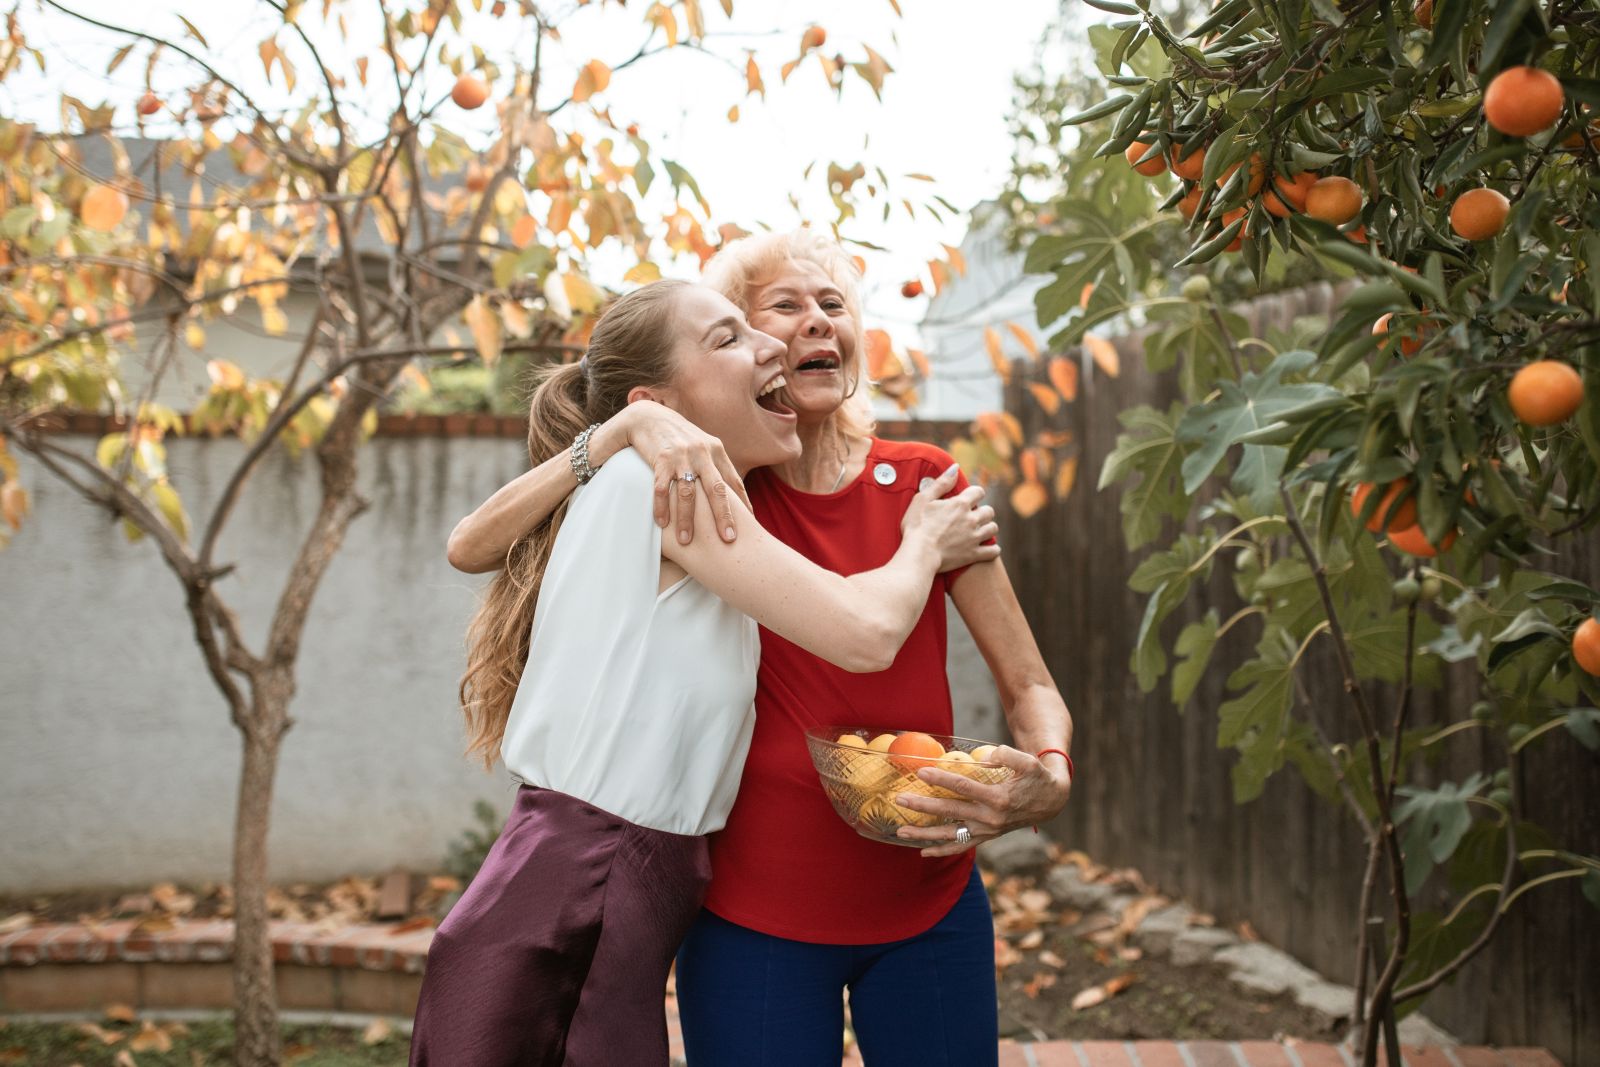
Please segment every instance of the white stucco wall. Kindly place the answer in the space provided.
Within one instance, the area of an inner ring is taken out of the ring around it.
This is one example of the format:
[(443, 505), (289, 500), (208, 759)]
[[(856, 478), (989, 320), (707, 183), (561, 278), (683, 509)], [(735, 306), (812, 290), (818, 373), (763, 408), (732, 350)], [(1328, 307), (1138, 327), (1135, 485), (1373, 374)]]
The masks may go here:
[[(228, 878), (240, 743), (192, 641), (176, 583), (150, 543), (128, 544), (119, 529), (43, 471), (23, 461), (36, 510), (0, 558), (0, 891), (17, 892), (88, 886), (140, 886), (162, 879), (219, 880)], [(316, 598), (305, 636), (292, 728), (282, 750), (270, 841), (272, 878), (287, 881), (436, 866), (481, 796), (505, 811), (512, 786), (462, 759), (457, 691), (466, 623), (484, 579), (457, 574), (445, 561), (442, 546), (455, 521), (524, 467), (524, 446), (510, 439), (378, 439), (367, 452), (361, 484), (373, 507), (358, 519)], [(316, 463), (274, 455), (256, 474), (220, 547), (219, 558), (241, 565), (221, 586), (257, 649), (286, 568), (316, 507)], [(994, 737), (1001, 725), (992, 683), (958, 620), (950, 644), (959, 733)], [(194, 514), (204, 514), (240, 453), (239, 443), (170, 440), (169, 465)], [(74, 447), (93, 447), (86, 438), (63, 438)]]

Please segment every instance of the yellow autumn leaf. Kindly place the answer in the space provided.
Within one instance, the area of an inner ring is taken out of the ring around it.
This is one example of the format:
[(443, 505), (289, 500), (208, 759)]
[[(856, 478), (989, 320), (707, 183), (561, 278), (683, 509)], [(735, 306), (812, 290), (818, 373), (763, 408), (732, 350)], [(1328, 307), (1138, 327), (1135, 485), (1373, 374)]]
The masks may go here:
[(1010, 363), (1004, 353), (999, 333), (992, 326), (985, 326), (984, 331), (984, 344), (993, 366), (997, 374), (1003, 383), (1009, 383), (1011, 371)]
[(1017, 339), (1034, 362), (1039, 359), (1040, 351), (1037, 343), (1029, 331), (1014, 321), (1007, 321), (1005, 325)]
[(9, 480), (0, 489), (0, 516), (14, 530), (20, 530), (23, 519), (29, 511), (29, 497), (27, 492), (17, 480)]
[(507, 300), (500, 305), (499, 311), (505, 330), (513, 336), (522, 339), (531, 338), (533, 331), (533, 320), (528, 310), (514, 300)]
[(928, 266), (934, 289), (934, 294), (938, 294), (949, 280), (949, 273), (946, 264), (940, 260), (929, 260)]
[(739, 106), (736, 104), (730, 107), (727, 113), (727, 118), (730, 123), (738, 123), (740, 115)]
[(611, 74), (610, 68), (600, 60), (596, 59), (590, 61), (581, 69), (572, 94), (572, 101), (577, 102), (587, 101), (594, 94), (605, 90), (608, 86)]
[(1055, 497), (1059, 500), (1064, 500), (1069, 497), (1075, 484), (1079, 457), (1071, 456), (1063, 460), (1057, 468), (1054, 481)]
[(705, 34), (705, 28), (703, 16), (698, 0), (682, 0), (685, 12), (689, 36), (693, 38), (703, 38)]
[(765, 93), (764, 85), (759, 68), (754, 58), (754, 54), (752, 52), (747, 59), (746, 71), (747, 85), (747, 93), (758, 93), (764, 97)]
[(1027, 388), (1047, 415), (1053, 415), (1059, 410), (1061, 403), (1061, 398), (1057, 392), (1049, 386), (1041, 383), (1029, 382)]
[(492, 366), (500, 356), (503, 343), (502, 327), (498, 314), (482, 294), (474, 297), (464, 310), (463, 317), (473, 338), (475, 347), (486, 365)]
[(206, 336), (204, 329), (195, 321), (191, 321), (185, 325), (185, 343), (192, 349), (198, 351), (204, 347)]
[(967, 265), (963, 254), (959, 248), (947, 245), (942, 245), (947, 254), (947, 258), (951, 268), (955, 270), (957, 274), (964, 277), (967, 272)]
[(260, 310), (263, 329), (271, 336), (280, 336), (287, 332), (289, 325), (287, 315), (274, 303), (261, 303)]
[(1106, 339), (1087, 333), (1083, 339), (1083, 344), (1088, 350), (1094, 362), (1107, 377), (1116, 378), (1120, 375), (1120, 357), (1114, 345)]
[(577, 312), (587, 314), (598, 310), (602, 299), (601, 294), (597, 287), (582, 275), (574, 272), (562, 275), (562, 282), (570, 307)]
[(624, 280), (629, 282), (643, 285), (657, 281), (661, 279), (660, 267), (651, 261), (641, 261), (627, 271), (624, 275)]
[(215, 387), (223, 389), (236, 389), (244, 384), (245, 378), (243, 371), (236, 365), (226, 360), (220, 359), (212, 359), (207, 362), (206, 367), (208, 375)]
[(1036, 514), (1048, 504), (1049, 492), (1042, 483), (1035, 481), (1026, 481), (1017, 485), (1011, 492), (1010, 501), (1013, 510), (1020, 518), (1027, 519)]

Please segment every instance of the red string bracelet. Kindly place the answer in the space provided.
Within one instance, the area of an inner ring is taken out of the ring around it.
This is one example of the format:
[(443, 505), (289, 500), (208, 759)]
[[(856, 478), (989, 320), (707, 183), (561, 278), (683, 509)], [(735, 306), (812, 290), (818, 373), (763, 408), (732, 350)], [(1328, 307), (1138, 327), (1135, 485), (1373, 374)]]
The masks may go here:
[[(1043, 756), (1053, 753), (1061, 755), (1067, 764), (1069, 776), (1069, 782), (1075, 782), (1075, 771), (1071, 755), (1064, 750), (1057, 748), (1047, 748), (1036, 753), (1034, 758), (1042, 760)], [(1039, 833), (1038, 826), (1032, 828), (1035, 834)]]

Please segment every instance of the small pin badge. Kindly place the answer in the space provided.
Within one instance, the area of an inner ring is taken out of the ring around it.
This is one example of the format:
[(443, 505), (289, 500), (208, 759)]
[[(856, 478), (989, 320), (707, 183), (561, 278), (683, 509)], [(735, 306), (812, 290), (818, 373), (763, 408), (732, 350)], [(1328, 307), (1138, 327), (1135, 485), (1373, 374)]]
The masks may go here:
[(890, 463), (880, 463), (875, 466), (873, 473), (874, 478), (877, 483), (885, 486), (893, 484), (897, 477), (896, 469)]

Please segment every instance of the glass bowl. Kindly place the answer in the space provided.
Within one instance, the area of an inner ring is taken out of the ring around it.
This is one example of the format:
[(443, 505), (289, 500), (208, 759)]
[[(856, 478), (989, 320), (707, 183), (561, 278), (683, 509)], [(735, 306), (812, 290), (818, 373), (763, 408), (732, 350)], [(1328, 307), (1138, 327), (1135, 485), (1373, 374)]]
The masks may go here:
[[(972, 760), (971, 753), (992, 743), (947, 735), (929, 734), (946, 752), (941, 758), (889, 754), (881, 740), (884, 736), (895, 737), (912, 731), (866, 727), (816, 727), (805, 731), (809, 754), (829, 800), (839, 816), (861, 836), (879, 842), (919, 848), (928, 847), (926, 842), (898, 838), (896, 830), (905, 825), (927, 827), (947, 824), (953, 820), (899, 806), (894, 798), (903, 793), (950, 799), (958, 798), (958, 794), (923, 781), (914, 773), (924, 765), (958, 773), (985, 784), (1000, 784), (1015, 774), (1009, 767)], [(879, 748), (870, 747), (877, 738)]]

